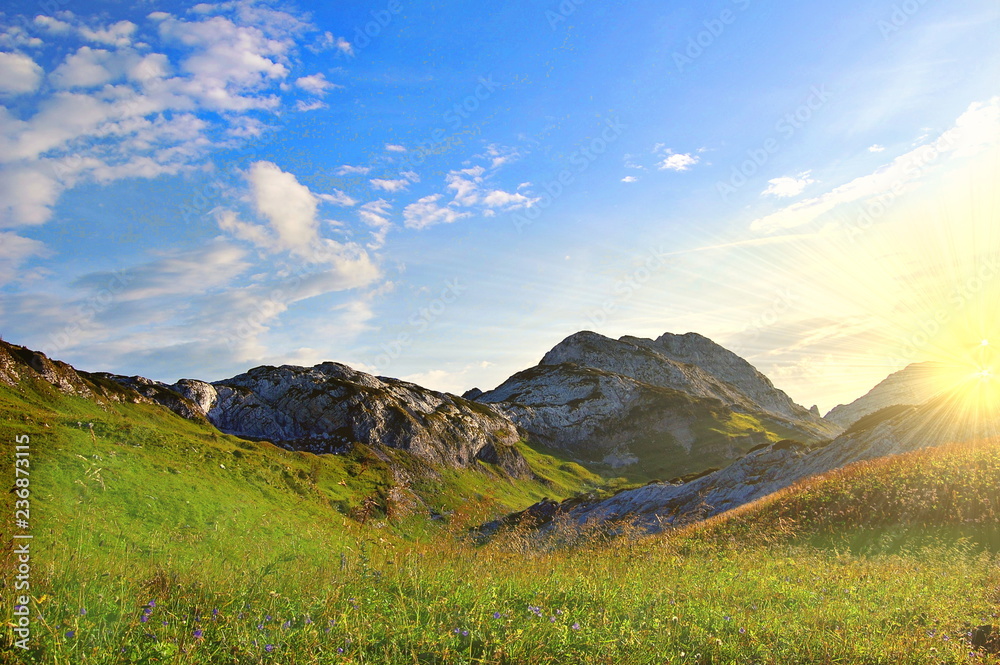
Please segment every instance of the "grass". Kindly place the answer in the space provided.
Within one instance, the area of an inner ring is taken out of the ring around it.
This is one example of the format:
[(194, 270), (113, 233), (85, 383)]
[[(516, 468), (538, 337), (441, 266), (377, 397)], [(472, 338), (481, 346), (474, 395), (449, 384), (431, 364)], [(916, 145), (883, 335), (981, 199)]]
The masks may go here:
[[(967, 641), (974, 626), (1000, 623), (1000, 560), (996, 541), (1000, 457), (995, 442), (867, 463), (821, 477), (700, 526), (656, 537), (578, 538), (540, 544), (531, 534), (517, 530), (480, 547), (467, 537), (468, 528), (496, 512), (591, 487), (596, 479), (576, 464), (521, 445), (539, 480), (511, 481), (494, 470), (421, 472), (419, 463), (363, 448), (344, 456), (313, 456), (231, 437), (144, 405), (100, 406), (37, 386), (19, 391), (0, 388), (0, 438), (10, 442), (17, 433), (32, 436), (32, 648), (24, 661), (64, 665), (83, 663), (610, 663), (987, 663), (998, 658), (972, 651)], [(442, 517), (405, 509), (406, 495), (389, 481), (394, 467), (420, 476), (408, 491)], [(5, 574), (4, 601), (13, 593)]]

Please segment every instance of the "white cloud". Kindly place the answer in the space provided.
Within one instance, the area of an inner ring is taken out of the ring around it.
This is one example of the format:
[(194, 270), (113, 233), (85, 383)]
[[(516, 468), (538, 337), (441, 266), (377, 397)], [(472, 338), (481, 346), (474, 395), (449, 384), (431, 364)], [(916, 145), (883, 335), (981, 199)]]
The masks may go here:
[[(661, 170), (671, 170), (679, 172), (687, 171), (692, 166), (698, 163), (700, 159), (697, 155), (677, 153), (667, 150), (666, 156), (657, 164), (657, 168)], [(663, 144), (659, 144), (661, 148)]]
[(350, 207), (356, 205), (357, 201), (342, 191), (334, 189), (332, 194), (324, 193), (317, 195), (320, 199), (334, 204), (336, 205)]
[(368, 245), (370, 249), (379, 249), (384, 245), (385, 239), (392, 225), (387, 217), (391, 208), (391, 204), (383, 199), (379, 199), (374, 201), (368, 202), (361, 206), (359, 211), (359, 215), (366, 224), (374, 229), (372, 232), (372, 240)]
[(270, 255), (289, 254), (304, 266), (317, 265), (326, 266), (323, 271), (298, 281), (298, 288), (303, 298), (332, 290), (339, 290), (365, 284), (378, 277), (379, 271), (365, 251), (355, 244), (343, 244), (321, 236), (317, 210), (320, 198), (315, 195), (292, 174), (284, 171), (271, 162), (260, 161), (254, 163), (246, 174), (250, 189), (250, 198), (257, 216), (266, 220), (266, 225), (242, 221), (232, 210), (220, 209), (215, 212), (220, 229), (244, 241), (249, 242)]
[(86, 88), (100, 86), (113, 80), (115, 76), (108, 68), (112, 53), (103, 49), (93, 49), (88, 46), (83, 46), (75, 53), (69, 55), (64, 62), (55, 69), (50, 76), (50, 81), (58, 88)]
[(323, 109), (328, 107), (328, 105), (320, 100), (316, 100), (309, 102), (300, 99), (296, 104), (296, 110), (302, 112), (306, 112)]
[(385, 150), (389, 152), (395, 152), (400, 153), (408, 151), (404, 146), (397, 144), (385, 144)]
[(37, 225), (48, 221), (51, 215), (51, 209), (63, 188), (56, 179), (37, 166), (20, 166), (0, 171), (0, 227), (10, 227), (20, 225)]
[(327, 31), (322, 34), (316, 41), (316, 42), (308, 47), (313, 53), (318, 53), (325, 50), (334, 49), (346, 56), (354, 56), (354, 51), (353, 46), (349, 41), (342, 37), (335, 37), (331, 32)]
[(621, 182), (626, 183), (633, 183), (638, 181), (638, 178), (634, 176), (627, 176), (623, 178), (622, 177)]
[(787, 198), (799, 195), (808, 185), (817, 182), (809, 177), (812, 172), (806, 171), (795, 177), (785, 176), (769, 180), (769, 185), (761, 194), (765, 196), (774, 196), (780, 198)]
[[(224, 241), (216, 240), (201, 248), (187, 252), (170, 252), (157, 260), (129, 268), (127, 284), (116, 297), (120, 301), (144, 300), (174, 295), (189, 295), (193, 293), (203, 293), (229, 285), (234, 278), (246, 272), (250, 265), (246, 260), (245, 251)], [(97, 273), (81, 277), (75, 285), (81, 287), (91, 287), (99, 289), (110, 281), (112, 276), (106, 273)]]
[[(311, 28), (295, 15), (243, 0), (204, 6), (182, 18), (163, 12), (149, 13), (150, 28), (144, 33), (128, 20), (103, 25), (62, 10), (53, 17), (39, 16), (21, 28), (90, 42), (71, 49), (49, 74), (50, 87), (19, 117), (0, 107), (0, 173), (0, 188), (12, 194), (0, 202), (0, 216), (5, 224), (36, 224), (47, 220), (60, 192), (80, 183), (172, 174), (194, 168), (214, 146), (234, 146), (234, 140), (257, 137), (269, 128), (256, 111), (277, 109), (281, 101), (277, 94), (292, 87), (285, 82), (296, 63), (296, 39)], [(18, 53), (0, 53), (0, 91), (38, 91), (43, 72), (31, 59)], [(302, 88), (319, 95), (331, 85), (321, 75), (300, 78)], [(303, 110), (318, 108), (321, 102), (289, 101)]]
[(39, 15), (34, 18), (34, 23), (42, 27), (53, 34), (64, 35), (73, 32), (73, 26), (66, 22), (55, 18), (43, 15)]
[(285, 63), (294, 43), (289, 36), (275, 39), (267, 36), (262, 27), (237, 24), (225, 17), (214, 16), (194, 22), (170, 18), (162, 20), (159, 24), (160, 35), (167, 42), (185, 47), (191, 52), (180, 62), (180, 69), (189, 75), (187, 79), (176, 82), (178, 91), (197, 100), (203, 107), (223, 111), (239, 111), (274, 108), (277, 104), (277, 97), (259, 94), (269, 83), (287, 78), (290, 69)]
[(502, 208), (507, 211), (525, 208), (533, 205), (538, 202), (541, 198), (531, 198), (519, 193), (511, 193), (500, 190), (492, 190), (483, 197), (483, 203), (490, 208)]
[(868, 151), (872, 153), (880, 153), (886, 150), (884, 146), (878, 144), (874, 144), (868, 148)]
[(321, 73), (311, 75), (299, 78), (295, 81), (295, 85), (301, 89), (313, 94), (320, 96), (324, 96), (329, 90), (340, 86), (325, 79), (325, 75)]
[(100, 27), (95, 29), (84, 26), (80, 28), (80, 35), (86, 39), (95, 42), (119, 47), (131, 45), (132, 37), (138, 27), (135, 24), (127, 20), (123, 20), (106, 27)]
[(35, 91), (38, 87), (42, 78), (43, 72), (42, 68), (29, 57), (19, 53), (0, 52), (0, 70), (3, 74), (0, 78), (0, 94), (22, 94)]
[(976, 154), (988, 147), (1000, 144), (1000, 97), (995, 97), (984, 103), (974, 103), (956, 120), (955, 125), (929, 144), (921, 146), (899, 157), (870, 174), (859, 177), (820, 196), (798, 202), (774, 213), (752, 221), (751, 230), (766, 232), (798, 227), (809, 223), (840, 205), (870, 198), (888, 192), (899, 193), (911, 186), (922, 177), (925, 172), (946, 155), (958, 157)]
[(410, 180), (404, 178), (402, 179), (371, 179), (370, 184), (376, 189), (377, 189), (392, 193), (404, 190), (410, 185)]
[(19, 236), (13, 233), (0, 231), (0, 287), (18, 279), (21, 266), (34, 256), (47, 256), (49, 253), (44, 244), (39, 241)]
[(277, 240), (280, 249), (301, 254), (307, 253), (318, 237), (317, 206), (317, 199), (306, 186), (300, 184), (293, 174), (283, 171), (273, 163), (260, 160), (252, 165), (247, 175), (257, 212), (268, 220)]
[(484, 168), (480, 166), (449, 172), (446, 176), (447, 188), (455, 191), (454, 202), (464, 206), (471, 206), (477, 204), (480, 200), (479, 187), (483, 180)]
[(437, 203), (442, 197), (441, 193), (424, 197), (405, 207), (403, 213), (405, 227), (420, 230), (435, 225), (453, 223), (471, 214), (466, 212), (460, 212), (450, 207), (442, 207)]
[(338, 175), (365, 175), (372, 171), (370, 167), (346, 165), (342, 165), (334, 172)]

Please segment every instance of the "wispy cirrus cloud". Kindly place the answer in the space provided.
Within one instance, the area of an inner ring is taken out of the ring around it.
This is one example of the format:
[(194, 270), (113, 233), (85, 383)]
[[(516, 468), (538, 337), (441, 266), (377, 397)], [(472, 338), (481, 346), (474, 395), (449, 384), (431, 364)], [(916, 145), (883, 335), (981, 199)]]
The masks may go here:
[(751, 230), (768, 233), (806, 225), (841, 205), (871, 198), (889, 192), (898, 192), (917, 183), (933, 165), (947, 157), (961, 157), (978, 153), (990, 146), (1000, 145), (1000, 97), (995, 97), (985, 102), (973, 103), (955, 122), (953, 126), (935, 139), (900, 156), (872, 173), (860, 176), (821, 195), (798, 202), (771, 214), (755, 219), (751, 224)]

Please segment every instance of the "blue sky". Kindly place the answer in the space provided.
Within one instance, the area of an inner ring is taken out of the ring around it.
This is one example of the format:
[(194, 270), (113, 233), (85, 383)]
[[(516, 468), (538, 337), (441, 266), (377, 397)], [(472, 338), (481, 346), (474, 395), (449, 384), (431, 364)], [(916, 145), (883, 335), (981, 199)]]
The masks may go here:
[(54, 0), (6, 3), (0, 22), (0, 324), (4, 338), (84, 367), (162, 379), (222, 379), (259, 364), (311, 364), (328, 359), (449, 391), (493, 387), (578, 329), (617, 336), (697, 331), (743, 354), (798, 401), (826, 409), (855, 397), (908, 361), (966, 358), (997, 326), (1000, 239), (996, 190), (1000, 120), (1000, 7), (988, 0), (815, 3), (728, 0), (712, 2), (508, 2), (496, 7), (454, 2), (133, 4)]

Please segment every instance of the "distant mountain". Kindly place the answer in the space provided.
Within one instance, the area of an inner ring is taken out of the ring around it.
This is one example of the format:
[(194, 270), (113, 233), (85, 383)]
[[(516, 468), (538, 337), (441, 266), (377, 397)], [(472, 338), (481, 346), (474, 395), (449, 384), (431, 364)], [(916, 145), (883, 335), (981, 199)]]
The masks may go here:
[(663, 478), (728, 463), (756, 445), (794, 436), (805, 441), (829, 440), (842, 429), (797, 404), (742, 358), (699, 334), (664, 335), (655, 340), (626, 337), (616, 340), (588, 331), (572, 335), (548, 352), (537, 366), (518, 373), (492, 391), (467, 393), (478, 401), (496, 406), (540, 443), (567, 451), (583, 460), (604, 465), (638, 477)]
[(947, 386), (942, 377), (948, 372), (946, 366), (932, 361), (910, 365), (903, 369), (890, 375), (862, 397), (847, 405), (838, 405), (825, 415), (826, 419), (846, 428), (863, 417), (889, 407), (903, 405), (919, 405), (932, 398)]
[(1000, 437), (1000, 405), (974, 405), (965, 389), (939, 396), (920, 406), (894, 406), (867, 416), (829, 444), (812, 448), (790, 441), (759, 447), (728, 467), (685, 482), (653, 484), (622, 492), (603, 500), (572, 499), (561, 504), (542, 502), (524, 511), (484, 527), (486, 533), (526, 518), (543, 523), (560, 513), (581, 524), (592, 522), (630, 523), (651, 532), (698, 521), (744, 505), (790, 486), (799, 480), (859, 462), (947, 444)]

